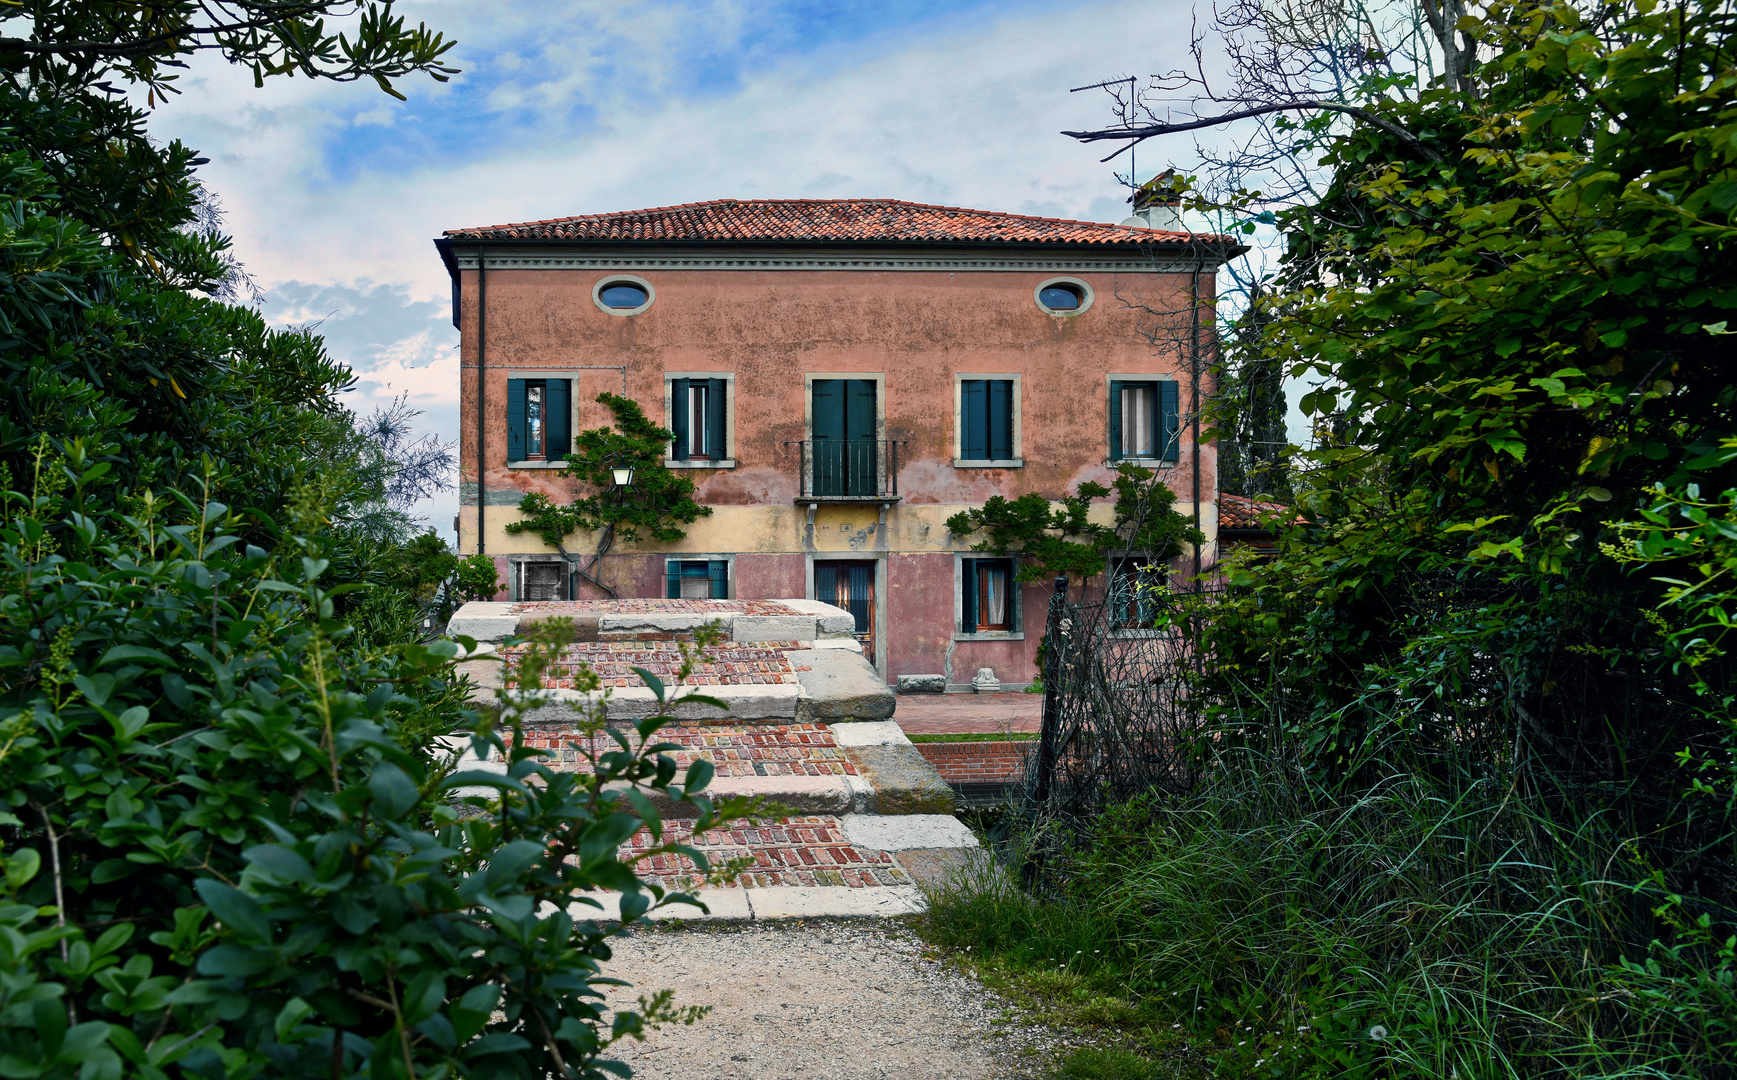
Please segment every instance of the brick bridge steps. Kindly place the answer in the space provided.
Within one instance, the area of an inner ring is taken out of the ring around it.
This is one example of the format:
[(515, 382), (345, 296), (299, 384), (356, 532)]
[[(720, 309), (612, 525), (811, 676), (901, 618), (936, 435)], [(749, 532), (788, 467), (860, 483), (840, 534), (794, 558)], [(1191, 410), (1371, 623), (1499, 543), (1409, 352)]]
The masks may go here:
[[(713, 919), (902, 914), (922, 910), (921, 883), (938, 879), (982, 854), (969, 830), (952, 816), (956, 794), (892, 720), (895, 698), (861, 654), (849, 612), (813, 601), (637, 601), (466, 605), (453, 617), (449, 632), (479, 639), (477, 654), (459, 666), (477, 684), (473, 699), (487, 707), (500, 683), (500, 663), (518, 650), (505, 642), (549, 618), (571, 618), (576, 638), (545, 678), (543, 704), (527, 713), (527, 732), (558, 768), (586, 768), (573, 719), (573, 706), (601, 700), (612, 727), (653, 715), (659, 703), (632, 668), (642, 667), (666, 682), (676, 719), (659, 736), (682, 747), (671, 754), (684, 771), (696, 760), (708, 760), (717, 771), (708, 794), (758, 796), (786, 807), (789, 818), (737, 823), (692, 838), (693, 845), (721, 859), (748, 859), (751, 865), (733, 885), (701, 889)], [(718, 626), (725, 636), (678, 685), (682, 646), (707, 622)], [(661, 884), (676, 886), (695, 869), (684, 860), (662, 855), (642, 871)], [(578, 690), (580, 664), (599, 675), (606, 691)], [(684, 836), (683, 807), (666, 803), (666, 828)], [(722, 699), (726, 710), (680, 700), (694, 694)], [(623, 851), (644, 851), (652, 841), (642, 832)], [(598, 894), (607, 911), (618, 911), (613, 894)], [(696, 909), (681, 907), (669, 917), (698, 916)]]

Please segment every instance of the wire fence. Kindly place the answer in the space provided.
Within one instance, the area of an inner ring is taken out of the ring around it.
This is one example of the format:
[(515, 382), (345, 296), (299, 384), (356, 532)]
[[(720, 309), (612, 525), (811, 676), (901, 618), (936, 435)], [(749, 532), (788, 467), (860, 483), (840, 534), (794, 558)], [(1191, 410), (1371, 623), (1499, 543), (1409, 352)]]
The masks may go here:
[(1191, 789), (1199, 778), (1198, 740), (1206, 713), (1195, 676), (1207, 658), (1200, 651), (1201, 630), (1221, 589), (1155, 588), (1148, 583), (1124, 590), (1112, 585), (1106, 597), (1070, 602), (1060, 587), (1052, 599), (1043, 648), (1044, 712), (1038, 747), (1028, 766), (1025, 790), (1028, 807), (1048, 816), (1089, 820), (1105, 808), (1155, 788), (1179, 792)]

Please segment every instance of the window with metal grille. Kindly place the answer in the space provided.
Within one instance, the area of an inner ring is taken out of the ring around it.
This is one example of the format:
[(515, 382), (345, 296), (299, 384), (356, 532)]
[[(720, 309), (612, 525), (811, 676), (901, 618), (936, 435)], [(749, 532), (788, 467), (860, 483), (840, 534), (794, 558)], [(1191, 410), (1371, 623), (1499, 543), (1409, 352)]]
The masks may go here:
[(670, 560), (667, 564), (667, 598), (708, 599), (728, 599), (728, 560)]
[(556, 561), (525, 561), (517, 564), (520, 578), (518, 593), (519, 599), (525, 601), (568, 600), (568, 576), (566, 563)]

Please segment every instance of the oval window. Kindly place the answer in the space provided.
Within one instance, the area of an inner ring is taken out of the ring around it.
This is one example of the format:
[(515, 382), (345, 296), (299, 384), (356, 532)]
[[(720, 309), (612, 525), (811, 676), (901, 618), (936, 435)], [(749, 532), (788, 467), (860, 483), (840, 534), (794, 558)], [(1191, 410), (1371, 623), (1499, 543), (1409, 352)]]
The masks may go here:
[(1083, 299), (1081, 290), (1076, 286), (1068, 284), (1057, 284), (1042, 288), (1037, 299), (1041, 305), (1052, 310), (1073, 310), (1079, 308)]
[(649, 295), (646, 289), (636, 284), (625, 282), (613, 282), (603, 287), (598, 294), (598, 298), (603, 306), (616, 309), (633, 309), (646, 305)]

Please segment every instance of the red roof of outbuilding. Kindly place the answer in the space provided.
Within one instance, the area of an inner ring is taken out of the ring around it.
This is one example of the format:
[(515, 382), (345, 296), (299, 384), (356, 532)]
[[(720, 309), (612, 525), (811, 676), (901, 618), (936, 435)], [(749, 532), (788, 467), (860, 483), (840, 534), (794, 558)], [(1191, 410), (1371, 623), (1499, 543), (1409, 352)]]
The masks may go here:
[(1222, 245), (1233, 242), (1224, 236), (1167, 231), (922, 204), (886, 199), (790, 200), (742, 200), (727, 199), (665, 207), (445, 231), (449, 239), (509, 239), (539, 241), (915, 241), (985, 243), (1047, 243), (1121, 245), (1186, 242), (1192, 239)]
[(1290, 508), (1278, 503), (1260, 501), (1244, 496), (1229, 494), (1221, 494), (1218, 501), (1220, 530), (1271, 530), (1274, 525), (1287, 519), (1294, 522), (1302, 519), (1293, 514)]

